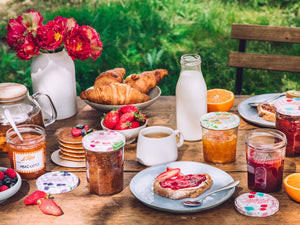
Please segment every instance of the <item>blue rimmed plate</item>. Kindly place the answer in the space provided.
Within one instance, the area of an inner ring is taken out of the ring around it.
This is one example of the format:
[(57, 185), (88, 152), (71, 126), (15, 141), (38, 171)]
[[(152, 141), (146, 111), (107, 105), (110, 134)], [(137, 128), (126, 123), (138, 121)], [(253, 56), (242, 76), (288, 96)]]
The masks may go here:
[(235, 188), (230, 189), (215, 193), (207, 197), (203, 202), (202, 206), (192, 207), (187, 207), (182, 205), (181, 203), (183, 199), (178, 200), (174, 200), (157, 195), (153, 190), (153, 185), (155, 178), (161, 173), (165, 171), (167, 167), (180, 168), (183, 174), (191, 174), (208, 173), (211, 177), (213, 181), (211, 189), (207, 190), (207, 192), (213, 191), (226, 185), (229, 183), (234, 181), (232, 177), (227, 173), (222, 170), (212, 166), (205, 164), (196, 162), (182, 161), (177, 161), (147, 168), (135, 175), (130, 184), (130, 189), (133, 195), (139, 200), (146, 205), (154, 209), (176, 213), (188, 213), (201, 211), (216, 207), (224, 202), (230, 198), (234, 192)]

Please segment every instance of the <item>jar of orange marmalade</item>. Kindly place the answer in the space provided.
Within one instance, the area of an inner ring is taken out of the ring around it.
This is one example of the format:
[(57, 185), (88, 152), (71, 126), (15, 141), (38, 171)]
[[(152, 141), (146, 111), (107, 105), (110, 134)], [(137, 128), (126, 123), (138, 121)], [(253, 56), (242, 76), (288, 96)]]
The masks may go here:
[(18, 125), (17, 127), (22, 137), (23, 141), (20, 139), (13, 128), (9, 129), (6, 134), (6, 140), (8, 152), (10, 160), (11, 166), (14, 170), (18, 172), (23, 179), (34, 179), (38, 177), (46, 172), (46, 136), (45, 129), (40, 126), (32, 124), (26, 124), (24, 125)]
[(235, 161), (236, 157), (236, 152), (237, 138), (238, 128), (240, 121), (238, 116), (232, 113), (226, 112), (212, 112), (206, 114), (201, 117), (201, 123), (203, 135), (202, 139), (203, 147), (203, 155), (205, 161), (220, 164), (229, 163)]

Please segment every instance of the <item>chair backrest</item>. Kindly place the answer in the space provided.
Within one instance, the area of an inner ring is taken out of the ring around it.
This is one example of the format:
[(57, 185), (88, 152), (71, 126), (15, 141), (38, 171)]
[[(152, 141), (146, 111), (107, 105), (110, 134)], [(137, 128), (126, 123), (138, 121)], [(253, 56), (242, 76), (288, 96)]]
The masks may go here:
[(300, 27), (287, 27), (271, 26), (259, 25), (237, 24), (232, 24), (231, 37), (233, 39), (239, 39), (239, 52), (229, 52), (229, 57), (228, 66), (237, 68), (236, 80), (235, 85), (235, 94), (240, 94), (242, 89), (243, 77), (243, 68), (255, 69), (270, 70), (275, 71), (296, 72), (300, 72), (300, 57), (296, 56), (279, 55), (275, 55), (254, 53), (246, 53), (246, 40), (264, 41), (273, 42), (296, 43), (300, 43)]

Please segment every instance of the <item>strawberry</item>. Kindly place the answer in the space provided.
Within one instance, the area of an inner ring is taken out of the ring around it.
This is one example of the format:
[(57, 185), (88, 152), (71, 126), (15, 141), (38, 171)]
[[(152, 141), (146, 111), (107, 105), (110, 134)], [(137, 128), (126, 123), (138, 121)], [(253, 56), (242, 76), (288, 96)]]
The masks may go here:
[(10, 168), (8, 168), (5, 172), (6, 175), (11, 178), (15, 178), (16, 176), (16, 171), (15, 173), (14, 169)]
[(136, 128), (140, 127), (140, 125), (138, 121), (132, 121), (131, 124), (131, 128)]
[(111, 111), (107, 114), (106, 114), (103, 123), (104, 121), (104, 126), (109, 129), (114, 129), (114, 128), (119, 121), (120, 117), (119, 119), (120, 114), (119, 116), (119, 111), (115, 109)]
[(83, 129), (87, 131), (89, 130), (89, 126), (88, 125), (84, 125), (84, 128)]
[(178, 176), (180, 173), (180, 169), (178, 168), (168, 168), (170, 169), (166, 169), (168, 170), (158, 175), (155, 179), (159, 181), (163, 181), (172, 177)]
[(62, 214), (62, 210), (61, 209), (52, 199), (45, 198), (43, 199), (39, 199), (37, 202), (38, 205), (40, 209), (44, 214), (58, 216)]
[(37, 205), (37, 201), (40, 199), (48, 198), (49, 196), (49, 194), (45, 192), (37, 190), (38, 191), (33, 192), (33, 193), (26, 197), (24, 201), (25, 205)]
[(77, 137), (81, 135), (81, 129), (77, 128), (72, 128), (71, 130), (72, 136)]
[(128, 121), (124, 123), (119, 122), (115, 127), (114, 130), (121, 130), (130, 129), (131, 127), (131, 122)]
[(137, 112), (135, 115), (135, 119), (139, 122), (143, 123), (146, 122), (146, 115), (145, 114), (141, 112)]
[(122, 114), (130, 112), (138, 112), (138, 110), (136, 106), (132, 105), (124, 105), (126, 106), (122, 106), (119, 110)]
[(135, 119), (135, 115), (136, 113), (134, 112), (129, 112), (122, 114), (120, 117), (119, 123), (123, 124), (124, 123), (133, 121), (134, 117)]
[(4, 172), (0, 171), (0, 181), (4, 179)]

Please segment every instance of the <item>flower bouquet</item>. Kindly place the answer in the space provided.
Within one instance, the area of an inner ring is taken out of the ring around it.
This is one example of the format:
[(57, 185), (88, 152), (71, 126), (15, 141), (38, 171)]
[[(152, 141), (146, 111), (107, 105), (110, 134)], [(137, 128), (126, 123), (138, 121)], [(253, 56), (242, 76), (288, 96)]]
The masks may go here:
[(102, 50), (102, 44), (99, 35), (95, 29), (86, 25), (79, 26), (74, 18), (65, 18), (58, 16), (53, 20), (44, 25), (43, 24), (43, 18), (39, 12), (35, 11), (29, 11), (20, 15), (15, 19), (10, 19), (6, 28), (7, 30), (7, 42), (9, 46), (15, 49), (17, 53), (16, 56), (23, 60), (28, 60), (38, 55), (39, 52), (46, 53), (52, 53), (61, 51), (65, 48), (72, 59), (77, 59), (84, 60), (88, 58), (96, 59), (100, 57)]

